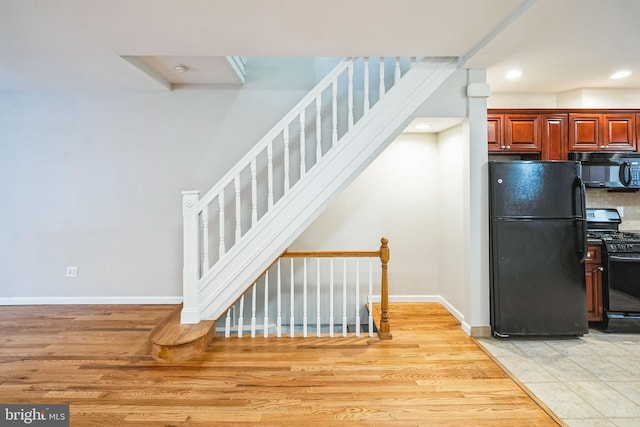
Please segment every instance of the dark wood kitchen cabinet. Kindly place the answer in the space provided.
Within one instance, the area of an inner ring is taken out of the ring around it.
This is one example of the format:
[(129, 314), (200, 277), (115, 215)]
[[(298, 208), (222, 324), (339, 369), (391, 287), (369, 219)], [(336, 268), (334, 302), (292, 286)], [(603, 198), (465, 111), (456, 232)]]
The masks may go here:
[(589, 322), (594, 322), (603, 320), (602, 287), (602, 273), (603, 271), (601, 259), (601, 247), (598, 245), (589, 245), (585, 262), (585, 274), (587, 305), (587, 318)]
[(548, 113), (546, 114), (541, 114), (541, 160), (568, 160), (568, 113)]
[(488, 146), (489, 152), (496, 153), (539, 153), (541, 149), (540, 126), (540, 114), (488, 114), (487, 118), (488, 122)]
[(549, 111), (537, 113), (528, 113), (524, 110), (510, 113), (506, 112), (498, 112), (489, 111), (487, 116), (488, 124), (488, 150), (490, 154), (523, 154), (532, 155), (541, 160), (568, 160), (568, 113)]
[(632, 113), (581, 113), (569, 113), (569, 151), (636, 151), (636, 114)]

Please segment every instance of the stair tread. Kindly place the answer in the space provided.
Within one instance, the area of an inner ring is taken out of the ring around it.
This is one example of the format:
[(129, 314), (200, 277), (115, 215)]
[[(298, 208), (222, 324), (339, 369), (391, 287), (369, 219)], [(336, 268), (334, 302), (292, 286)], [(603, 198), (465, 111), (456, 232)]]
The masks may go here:
[(176, 309), (151, 331), (150, 335), (150, 339), (153, 344), (161, 346), (175, 346), (190, 343), (203, 337), (209, 334), (212, 328), (215, 328), (215, 321), (211, 320), (202, 321), (197, 324), (181, 324), (180, 321), (182, 307), (180, 304)]

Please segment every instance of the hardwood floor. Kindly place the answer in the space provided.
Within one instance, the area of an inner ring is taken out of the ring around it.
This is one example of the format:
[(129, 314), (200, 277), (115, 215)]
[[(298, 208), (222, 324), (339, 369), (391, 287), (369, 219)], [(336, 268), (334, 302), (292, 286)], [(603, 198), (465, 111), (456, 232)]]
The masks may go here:
[(71, 426), (213, 426), (218, 425), (303, 426), (360, 425), (383, 426), (545, 426), (559, 424), (533, 400), (460, 330), (459, 323), (439, 304), (391, 304), (392, 340), (380, 341), (376, 338), (259, 338), (225, 339), (217, 336), (203, 355), (189, 362), (165, 363), (152, 360), (149, 333), (175, 306), (0, 306), (0, 403), (70, 403)]

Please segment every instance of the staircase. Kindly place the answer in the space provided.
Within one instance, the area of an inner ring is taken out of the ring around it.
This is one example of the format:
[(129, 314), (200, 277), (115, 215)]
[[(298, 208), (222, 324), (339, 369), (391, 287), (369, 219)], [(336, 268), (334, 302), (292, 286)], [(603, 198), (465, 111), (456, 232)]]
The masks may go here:
[[(223, 314), (352, 181), (367, 167), (410, 122), (414, 113), (458, 67), (457, 58), (345, 58), (270, 131), (210, 190), (203, 197), (196, 191), (183, 192), (184, 242), (183, 305), (180, 315), (180, 337), (191, 336), (185, 330), (191, 323), (197, 330), (198, 349), (214, 335), (208, 331)], [(170, 343), (152, 341), (168, 355)], [(183, 349), (188, 343), (181, 339), (180, 345)], [(196, 324), (206, 320), (206, 328)], [(155, 336), (161, 336), (163, 331), (156, 331)], [(172, 323), (178, 323), (175, 314)]]
[(196, 324), (203, 320), (217, 320), (273, 262), (320, 214), (343, 189), (347, 187), (410, 122), (413, 114), (458, 67), (457, 58), (347, 58), (342, 61), (233, 167), (214, 187), (201, 197), (199, 192), (183, 192), (184, 241), (183, 304), (180, 318), (181, 324)]

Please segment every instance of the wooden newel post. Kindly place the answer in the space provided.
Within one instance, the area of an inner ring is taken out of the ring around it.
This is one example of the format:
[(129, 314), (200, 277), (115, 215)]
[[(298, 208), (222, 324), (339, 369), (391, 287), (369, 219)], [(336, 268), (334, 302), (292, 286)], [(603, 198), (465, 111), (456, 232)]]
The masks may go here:
[(382, 272), (381, 285), (381, 317), (380, 326), (378, 330), (378, 335), (381, 340), (391, 339), (392, 335), (390, 331), (389, 315), (388, 286), (388, 262), (390, 258), (390, 251), (388, 245), (388, 239), (383, 237), (381, 240), (380, 255)]

